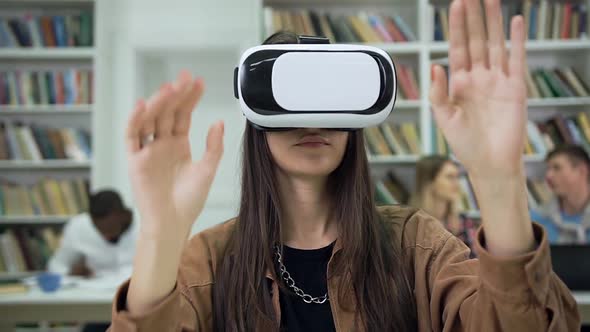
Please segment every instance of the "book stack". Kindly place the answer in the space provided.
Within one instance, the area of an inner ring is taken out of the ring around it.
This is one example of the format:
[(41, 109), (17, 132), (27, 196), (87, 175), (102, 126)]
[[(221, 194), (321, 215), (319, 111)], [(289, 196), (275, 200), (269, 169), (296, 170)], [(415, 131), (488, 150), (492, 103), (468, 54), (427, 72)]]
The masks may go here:
[(397, 97), (401, 100), (420, 100), (419, 86), (417, 76), (414, 69), (410, 66), (400, 65), (396, 65), (397, 82), (399, 87)]
[(288, 10), (269, 8), (265, 9), (266, 26), (268, 35), (281, 30), (291, 31), (303, 35), (324, 36), (329, 38), (332, 43), (386, 43), (416, 41), (416, 36), (405, 20), (399, 15), (390, 16), (374, 13), (363, 12), (352, 15), (339, 15), (303, 9), (299, 10)]
[(61, 180), (49, 178), (45, 178), (33, 185), (15, 184), (5, 182), (0, 184), (0, 216), (48, 216), (52, 215), (67, 216), (78, 214), (88, 210), (88, 184), (86, 180), (81, 178), (75, 179)]
[(0, 233), (0, 273), (6, 272), (13, 273), (32, 271), (42, 271), (46, 269), (47, 263), (59, 244), (58, 234), (50, 227), (29, 229), (25, 228), (8, 229)]
[(590, 115), (585, 112), (581, 112), (575, 115), (569, 116), (557, 115), (545, 121), (537, 123), (528, 122), (527, 127), (527, 140), (525, 148), (525, 154), (530, 155), (544, 155), (559, 145), (566, 144), (577, 144), (584, 147), (588, 151), (590, 151)]
[(398, 179), (393, 172), (389, 171), (384, 178), (376, 181), (375, 186), (375, 197), (377, 204), (383, 205), (400, 204), (407, 204), (410, 198), (410, 194), (407, 189)]
[(590, 89), (588, 84), (574, 68), (570, 67), (562, 67), (564, 68), (546, 69), (541, 68), (527, 71), (527, 92), (529, 98), (549, 98), (572, 97), (590, 97)]
[(40, 16), (29, 14), (14, 16), (4, 16), (0, 17), (0, 48), (35, 47), (89, 47), (93, 45), (93, 16), (91, 11), (83, 11), (77, 14), (61, 15), (44, 15)]
[(377, 156), (410, 155), (421, 155), (421, 150), (420, 135), (417, 124), (413, 122), (404, 122), (399, 124), (395, 124), (390, 122), (384, 122), (378, 126), (366, 128), (364, 131), (367, 142), (367, 147), (370, 155)]
[(0, 72), (0, 105), (64, 105), (91, 104), (93, 100), (93, 71), (86, 69), (77, 69), (74, 68), (65, 70), (53, 70), (31, 71), (24, 70)]
[(25, 125), (17, 123), (4, 122), (0, 124), (0, 160), (27, 160), (34, 161), (64, 159), (82, 162), (91, 160), (91, 146), (90, 135), (88, 131), (82, 129), (68, 128), (57, 129), (44, 127), (36, 125)]
[[(509, 31), (510, 17), (517, 15), (523, 15), (525, 22), (529, 40), (556, 40), (579, 39), (588, 37), (588, 26), (589, 20), (588, 9), (586, 3), (582, 1), (525, 0), (523, 1), (515, 1), (503, 2), (502, 9), (504, 20), (504, 30), (506, 33), (506, 39), (509, 39)], [(435, 6), (434, 41), (449, 41), (449, 31), (448, 6)]]

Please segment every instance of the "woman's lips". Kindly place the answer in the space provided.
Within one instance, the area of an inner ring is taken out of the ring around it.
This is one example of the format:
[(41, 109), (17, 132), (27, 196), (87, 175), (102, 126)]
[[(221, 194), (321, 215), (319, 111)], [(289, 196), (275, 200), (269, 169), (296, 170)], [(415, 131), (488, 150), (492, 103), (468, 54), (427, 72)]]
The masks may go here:
[(300, 139), (296, 144), (297, 146), (310, 147), (320, 147), (324, 146), (329, 145), (328, 141), (324, 138), (322, 136), (316, 135), (307, 135)]

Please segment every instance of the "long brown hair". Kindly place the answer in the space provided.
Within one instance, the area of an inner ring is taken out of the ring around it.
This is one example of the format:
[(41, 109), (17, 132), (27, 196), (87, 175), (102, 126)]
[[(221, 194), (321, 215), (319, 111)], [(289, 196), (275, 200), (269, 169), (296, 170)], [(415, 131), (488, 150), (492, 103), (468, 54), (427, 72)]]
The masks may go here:
[[(345, 290), (352, 287), (358, 308), (359, 322), (369, 331), (416, 331), (416, 308), (411, 285), (403, 260), (400, 243), (395, 243), (390, 230), (381, 219), (375, 206), (363, 136), (360, 130), (349, 132), (346, 150), (342, 162), (330, 176), (328, 183), (336, 220), (339, 224), (339, 236), (343, 247), (332, 263), (335, 275), (342, 275), (339, 286), (339, 303), (346, 303)], [(243, 142), (241, 203), (234, 234), (218, 267), (213, 297), (214, 331), (253, 331), (262, 325), (264, 331), (280, 331), (271, 301), (270, 286), (265, 277), (265, 272), (270, 269), (276, 280), (274, 246), (281, 241), (281, 206), (277, 180), (274, 175), (275, 165), (264, 133), (247, 123)], [(297, 43), (297, 35), (282, 32), (269, 37), (265, 43)], [(285, 285), (279, 281), (284, 290)]]

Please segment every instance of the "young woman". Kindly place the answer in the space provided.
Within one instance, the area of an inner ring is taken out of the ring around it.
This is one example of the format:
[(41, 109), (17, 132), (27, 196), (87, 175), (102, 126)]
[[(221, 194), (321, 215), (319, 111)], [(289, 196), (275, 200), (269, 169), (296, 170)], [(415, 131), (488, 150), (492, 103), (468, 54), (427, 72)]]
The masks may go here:
[(410, 205), (423, 210), (442, 222), (446, 229), (459, 238), (469, 246), (473, 254), (476, 233), (479, 223), (459, 213), (457, 203), (461, 195), (461, 189), (459, 180), (460, 172), (459, 166), (447, 157), (439, 155), (431, 155), (421, 158), (416, 165), (416, 189), (410, 200)]
[(467, 169), (479, 198), (484, 224), (476, 245), (480, 259), (468, 260), (468, 248), (448, 232), (432, 217), (408, 208), (390, 207), (379, 210), (374, 205), (362, 135), (360, 131), (347, 132), (319, 129), (302, 129), (280, 132), (262, 132), (247, 124), (244, 139), (241, 206), (237, 217), (187, 240), (192, 224), (200, 214), (222, 154), (223, 123), (216, 124), (209, 130), (206, 151), (200, 161), (192, 162), (188, 137), (191, 112), (203, 93), (203, 83), (183, 73), (175, 84), (166, 84), (146, 102), (140, 101), (131, 116), (127, 136), (131, 181), (142, 220), (132, 280), (121, 287), (114, 304), (112, 331), (379, 331), (572, 331), (580, 327), (575, 302), (566, 288), (552, 272), (546, 237), (541, 227), (532, 224), (528, 215), (522, 159), (526, 112), (524, 28), (522, 16), (512, 21), (512, 53), (506, 56), (499, 0), (486, 1), (489, 41), (486, 40), (479, 0), (455, 0), (451, 6), (450, 95), (443, 67), (434, 67), (430, 97), (436, 118), (454, 152)]
[(421, 158), (416, 165), (415, 190), (410, 200), (409, 205), (420, 208), (442, 222), (448, 230), (452, 232), (457, 229), (459, 216), (456, 205), (461, 196), (461, 190), (459, 182), (460, 170), (458, 166), (445, 156), (435, 155), (431, 155)]

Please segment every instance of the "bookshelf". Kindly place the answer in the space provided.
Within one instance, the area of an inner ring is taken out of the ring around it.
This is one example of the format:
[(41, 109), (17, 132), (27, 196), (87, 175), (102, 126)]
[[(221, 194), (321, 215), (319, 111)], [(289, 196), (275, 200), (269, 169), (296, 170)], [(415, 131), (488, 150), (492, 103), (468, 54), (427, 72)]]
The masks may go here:
[[(260, 11), (260, 41), (274, 31), (277, 24), (284, 28), (284, 22), (293, 22), (292, 27), (304, 29), (300, 33), (306, 31), (306, 15), (305, 11), (314, 12), (319, 16), (334, 16), (331, 21), (337, 21), (339, 16), (355, 15), (366, 20), (368, 27), (381, 36), (379, 28), (370, 15), (381, 15), (381, 22), (387, 21), (383, 16), (399, 15), (413, 32), (415, 40), (387, 42), (365, 38), (367, 44), (381, 48), (391, 55), (395, 63), (410, 67), (416, 72), (419, 95), (417, 100), (397, 99), (395, 108), (387, 122), (397, 124), (407, 122), (415, 123), (419, 134), (420, 154), (369, 155), (369, 160), (373, 176), (381, 180), (393, 171), (400, 181), (409, 188), (413, 188), (414, 165), (421, 155), (439, 153), (436, 126), (431, 115), (428, 94), (430, 86), (430, 69), (432, 64), (437, 63), (444, 65), (447, 61), (449, 45), (447, 41), (436, 40), (437, 33), (442, 33), (441, 14), (450, 1), (441, 0), (395, 1), (375, 0), (347, 0), (343, 1), (329, 0), (257, 0)], [(571, 15), (566, 26), (565, 17), (551, 14), (553, 9), (559, 7), (563, 16), (568, 1), (541, 0), (533, 1), (524, 0), (519, 2), (504, 2), (504, 15), (510, 16), (519, 11), (526, 17), (529, 29), (529, 39), (526, 44), (529, 66), (532, 71), (543, 69), (551, 70), (564, 66), (573, 68), (579, 76), (584, 78), (587, 86), (590, 82), (590, 40), (588, 36), (590, 29), (589, 0), (578, 0), (571, 2)], [(590, 110), (590, 96), (567, 97), (562, 96), (549, 98), (530, 98), (528, 102), (530, 120), (536, 123), (546, 121), (560, 115), (572, 117), (581, 112)], [(524, 159), (528, 174), (535, 179), (542, 179), (544, 153), (525, 154)], [(361, 43), (366, 33), (357, 32), (357, 40), (353, 43)], [(310, 24), (315, 31), (323, 26), (312, 19)], [(466, 211), (470, 217), (479, 217), (478, 210)], [(543, 35), (530, 29), (545, 26)], [(531, 19), (531, 11), (536, 11), (536, 18)], [(345, 39), (334, 38), (338, 41), (352, 42)], [(291, 13), (291, 17), (285, 18), (284, 13)], [(565, 30), (567, 38), (561, 38)], [(555, 21), (555, 17), (559, 17), (560, 21)]]
[(37, 60), (91, 60), (94, 56), (94, 48), (90, 47), (75, 47), (60, 49), (59, 48), (51, 49), (36, 47), (28, 47), (30, 48), (16, 49), (0, 49), (0, 60), (6, 60), (11, 59), (22, 60), (26, 59)]
[(25, 225), (29, 226), (34, 225), (44, 225), (42, 226), (51, 225), (55, 225), (59, 226), (68, 221), (72, 216), (4, 216), (0, 218), (0, 225), (7, 226), (20, 226)]
[(0, 124), (0, 278), (29, 275), (44, 268), (51, 253), (55, 249), (61, 228), (72, 216), (83, 211), (87, 205), (86, 195), (93, 170), (92, 135), (94, 111), (94, 73), (96, 49), (94, 45), (95, 1), (86, 0), (0, 0)]

